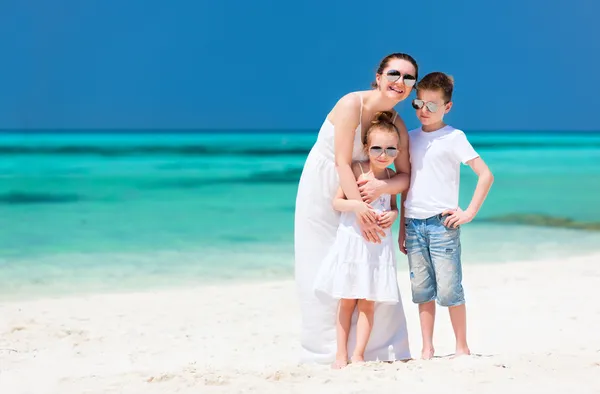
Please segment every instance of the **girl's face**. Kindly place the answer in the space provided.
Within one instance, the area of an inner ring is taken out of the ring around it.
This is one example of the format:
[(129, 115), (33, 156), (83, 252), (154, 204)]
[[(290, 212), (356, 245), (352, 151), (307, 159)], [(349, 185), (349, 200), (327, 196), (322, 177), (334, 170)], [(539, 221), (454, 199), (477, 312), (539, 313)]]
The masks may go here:
[(383, 169), (391, 165), (398, 154), (398, 147), (399, 143), (398, 134), (389, 132), (390, 131), (374, 130), (369, 134), (369, 142), (367, 148), (367, 152), (372, 166), (378, 169)]

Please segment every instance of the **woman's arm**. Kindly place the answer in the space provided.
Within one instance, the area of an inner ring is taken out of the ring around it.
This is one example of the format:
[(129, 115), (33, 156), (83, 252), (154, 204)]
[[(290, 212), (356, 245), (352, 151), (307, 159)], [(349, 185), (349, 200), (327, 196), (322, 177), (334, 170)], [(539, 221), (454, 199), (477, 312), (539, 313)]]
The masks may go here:
[(355, 94), (350, 94), (345, 96), (338, 102), (331, 114), (331, 120), (334, 125), (334, 145), (335, 163), (339, 178), (340, 185), (347, 199), (362, 201), (356, 182), (356, 178), (351, 166), (355, 132), (358, 126), (360, 119), (360, 97)]
[[(352, 157), (352, 153), (354, 145), (355, 133), (360, 121), (360, 116), (361, 104), (359, 95), (351, 93), (343, 97), (336, 105), (330, 115), (330, 119), (334, 126), (334, 143), (335, 163), (341, 188), (348, 200), (364, 201), (358, 189), (357, 180), (351, 168)], [(357, 212), (357, 216), (363, 235), (368, 241), (377, 243), (381, 242), (381, 236), (386, 234), (376, 223), (376, 219), (369, 213), (370, 209), (362, 212)]]

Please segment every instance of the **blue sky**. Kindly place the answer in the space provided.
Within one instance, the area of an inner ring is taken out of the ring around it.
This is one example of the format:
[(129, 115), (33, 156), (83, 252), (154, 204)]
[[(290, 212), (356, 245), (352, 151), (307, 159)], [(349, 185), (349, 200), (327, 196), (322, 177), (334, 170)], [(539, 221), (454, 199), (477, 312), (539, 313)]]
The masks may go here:
[[(318, 128), (337, 98), (350, 91), (368, 88), (380, 58), (391, 52), (409, 52), (419, 61), (421, 75), (431, 71), (446, 71), (456, 79), (454, 106), (446, 121), (466, 130), (600, 130), (600, 119), (596, 116), (600, 83), (600, 29), (593, 19), (600, 11), (600, 3), (594, 0), (556, 1), (521, 0), (484, 1), (371, 2), (344, 0), (289, 2), (278, 0), (177, 0), (85, 0), (3, 0), (0, 5), (0, 47), (2, 54), (0, 81), (0, 128)], [(410, 128), (418, 125), (408, 99), (397, 106)]]

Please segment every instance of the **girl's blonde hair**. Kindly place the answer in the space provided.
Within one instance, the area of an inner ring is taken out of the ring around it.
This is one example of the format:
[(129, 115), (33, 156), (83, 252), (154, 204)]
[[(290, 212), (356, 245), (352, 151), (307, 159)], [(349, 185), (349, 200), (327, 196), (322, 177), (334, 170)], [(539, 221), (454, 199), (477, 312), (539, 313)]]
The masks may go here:
[(396, 134), (400, 138), (399, 131), (393, 122), (393, 113), (390, 111), (384, 111), (380, 112), (377, 112), (371, 122), (371, 126), (363, 133), (363, 137), (362, 142), (365, 147), (368, 145), (369, 137), (372, 132), (376, 130), (380, 130), (385, 131)]

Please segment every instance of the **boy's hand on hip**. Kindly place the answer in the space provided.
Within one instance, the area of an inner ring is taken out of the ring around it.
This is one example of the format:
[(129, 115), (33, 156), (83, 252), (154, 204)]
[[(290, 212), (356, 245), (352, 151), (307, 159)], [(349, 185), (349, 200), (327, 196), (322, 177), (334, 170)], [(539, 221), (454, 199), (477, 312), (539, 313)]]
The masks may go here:
[(470, 213), (459, 208), (455, 210), (447, 210), (442, 213), (443, 216), (448, 215), (444, 220), (444, 225), (448, 227), (455, 228), (463, 224), (471, 222), (475, 216)]

